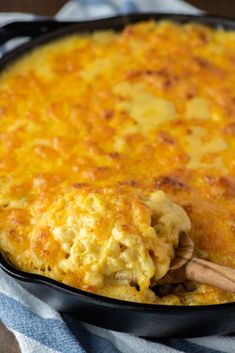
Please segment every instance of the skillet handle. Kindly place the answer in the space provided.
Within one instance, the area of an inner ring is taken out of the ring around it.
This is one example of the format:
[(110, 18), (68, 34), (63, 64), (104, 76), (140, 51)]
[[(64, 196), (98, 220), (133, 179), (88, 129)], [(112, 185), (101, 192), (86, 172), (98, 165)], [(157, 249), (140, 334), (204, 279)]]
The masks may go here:
[(71, 26), (73, 22), (63, 22), (52, 20), (37, 20), (33, 21), (19, 21), (10, 23), (5, 25), (0, 28), (0, 45), (2, 45), (8, 41), (12, 39), (24, 37), (34, 38), (48, 32), (65, 27), (66, 26)]

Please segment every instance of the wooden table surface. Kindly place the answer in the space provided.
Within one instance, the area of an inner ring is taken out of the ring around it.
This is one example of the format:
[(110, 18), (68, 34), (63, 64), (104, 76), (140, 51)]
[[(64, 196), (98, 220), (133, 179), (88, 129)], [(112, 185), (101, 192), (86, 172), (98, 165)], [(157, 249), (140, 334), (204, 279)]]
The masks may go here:
[[(0, 0), (0, 11), (19, 11), (51, 16), (55, 14), (68, 0), (47, 0), (49, 1), (41, 0)], [(212, 14), (222, 15), (226, 16), (235, 17), (235, 0), (188, 0), (189, 3)]]
[(21, 352), (18, 344), (16, 340), (14, 335), (8, 330), (7, 330), (5, 326), (0, 322), (0, 353), (19, 353)]
[[(0, 12), (24, 12), (33, 13), (41, 15), (53, 16), (68, 0), (50, 0), (46, 1), (34, 0), (8, 0), (6, 1), (0, 1)], [(226, 16), (235, 17), (235, 0), (215, 0), (211, 1), (205, 0), (189, 0), (188, 2), (195, 6), (208, 12), (212, 14), (222, 15)], [(20, 353), (20, 349), (18, 344), (13, 334), (8, 331), (0, 322), (0, 353)]]

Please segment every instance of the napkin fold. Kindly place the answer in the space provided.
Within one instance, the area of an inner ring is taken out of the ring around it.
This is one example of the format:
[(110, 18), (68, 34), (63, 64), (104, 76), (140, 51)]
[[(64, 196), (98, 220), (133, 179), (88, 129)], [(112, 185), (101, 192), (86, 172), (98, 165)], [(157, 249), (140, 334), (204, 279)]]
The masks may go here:
[[(144, 339), (127, 334), (108, 330), (86, 324), (66, 314), (61, 315), (48, 305), (32, 295), (1, 270), (0, 271), (0, 319), (15, 336), (23, 353), (121, 353), (177, 353), (181, 352), (194, 353), (235, 353), (235, 335), (220, 337), (216, 336), (190, 339)], [(202, 12), (181, 0), (137, 0), (133, 1), (127, 0), (122, 1), (116, 0), (81, 0), (79, 1), (69, 1), (58, 13), (56, 18), (60, 20), (80, 20), (110, 16), (120, 13), (127, 13), (135, 11), (147, 12), (148, 11), (190, 13), (197, 14)], [(31, 20), (37, 17), (33, 15), (14, 13), (0, 13), (0, 25), (17, 20)], [(0, 48), (0, 53), (4, 53), (19, 42), (15, 42)]]

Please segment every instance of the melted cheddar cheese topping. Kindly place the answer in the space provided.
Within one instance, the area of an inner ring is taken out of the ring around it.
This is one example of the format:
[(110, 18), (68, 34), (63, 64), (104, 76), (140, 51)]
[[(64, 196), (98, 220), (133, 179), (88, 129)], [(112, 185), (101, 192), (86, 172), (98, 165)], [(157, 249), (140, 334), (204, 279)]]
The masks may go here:
[(234, 301), (235, 296), (205, 285), (193, 286), (187, 283), (175, 286), (163, 295), (151, 288), (152, 283), (164, 276), (168, 269), (181, 231), (190, 231), (198, 256), (235, 269), (235, 37), (235, 33), (191, 23), (182, 25), (166, 21), (148, 21), (127, 26), (122, 32), (100, 31), (88, 34), (75, 34), (42, 46), (16, 61), (0, 74), (0, 248), (13, 264), (25, 271), (42, 274), (72, 286), (103, 295), (138, 302), (183, 305), (212, 304)]

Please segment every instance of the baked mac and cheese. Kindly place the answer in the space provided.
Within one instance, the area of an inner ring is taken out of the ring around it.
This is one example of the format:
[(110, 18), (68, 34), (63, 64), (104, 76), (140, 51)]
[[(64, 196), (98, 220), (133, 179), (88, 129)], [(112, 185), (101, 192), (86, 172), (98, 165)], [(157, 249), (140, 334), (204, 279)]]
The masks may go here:
[(0, 74), (0, 248), (13, 264), (23, 270), (44, 275), (74, 287), (111, 297), (139, 302), (183, 305), (212, 304), (234, 301), (235, 296), (205, 285), (186, 283), (161, 289), (152, 287), (168, 270), (181, 231), (187, 231), (193, 239), (198, 256), (235, 269), (235, 33), (192, 23), (182, 25), (167, 21), (147, 21), (127, 26), (121, 32), (99, 31), (89, 34), (74, 34), (40, 47), (18, 60)]

